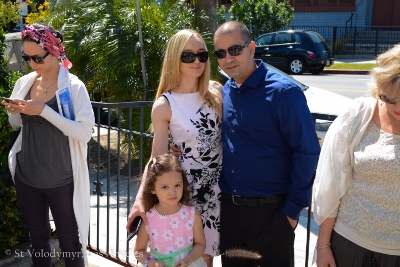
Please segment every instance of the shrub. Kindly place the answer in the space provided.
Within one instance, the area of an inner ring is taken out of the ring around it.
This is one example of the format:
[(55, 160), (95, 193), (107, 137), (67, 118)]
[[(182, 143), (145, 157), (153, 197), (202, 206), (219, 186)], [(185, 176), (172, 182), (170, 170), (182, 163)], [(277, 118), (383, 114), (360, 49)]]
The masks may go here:
[[(0, 180), (0, 257), (4, 255), (5, 251), (20, 242), (22, 237), (26, 237), (28, 232), (27, 228), (18, 208), (17, 203), (15, 188), (14, 186), (6, 186)], [(21, 75), (19, 72), (9, 73), (7, 63), (4, 59), (5, 39), (3, 30), (0, 27), (0, 96), (10, 96), (13, 87), (16, 81)], [(12, 129), (8, 122), (8, 114), (4, 108), (0, 107), (0, 175), (3, 174), (5, 165), (6, 165), (8, 153), (10, 149), (10, 133)]]

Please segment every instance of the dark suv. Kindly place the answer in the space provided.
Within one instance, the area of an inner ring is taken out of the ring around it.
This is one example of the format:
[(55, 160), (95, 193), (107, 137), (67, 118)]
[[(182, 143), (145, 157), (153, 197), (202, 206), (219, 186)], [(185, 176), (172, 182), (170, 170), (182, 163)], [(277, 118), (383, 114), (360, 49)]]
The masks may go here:
[(259, 36), (255, 41), (256, 44), (255, 59), (261, 59), (265, 62), (282, 70), (288, 70), (293, 74), (301, 74), (307, 70), (313, 74), (318, 74), (322, 72), (325, 66), (329, 66), (333, 64), (334, 60), (329, 48), (321, 35), (314, 31), (308, 30), (288, 30), (282, 31), (274, 32)]

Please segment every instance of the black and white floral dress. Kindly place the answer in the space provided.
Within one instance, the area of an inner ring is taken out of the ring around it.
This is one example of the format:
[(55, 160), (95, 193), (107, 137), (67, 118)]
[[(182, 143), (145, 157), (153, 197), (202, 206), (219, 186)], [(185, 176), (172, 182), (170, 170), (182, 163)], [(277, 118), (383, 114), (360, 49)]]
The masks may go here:
[(218, 184), (220, 173), (222, 169), (221, 123), (215, 110), (209, 105), (203, 101), (198, 92), (186, 94), (168, 92), (163, 94), (170, 103), (172, 114), (169, 126), (170, 131), (173, 141), (180, 149), (182, 153), (180, 160), (184, 168), (189, 181), (192, 200), (201, 215), (206, 239), (206, 247), (205, 254), (215, 255), (219, 255), (220, 210), (220, 190)]

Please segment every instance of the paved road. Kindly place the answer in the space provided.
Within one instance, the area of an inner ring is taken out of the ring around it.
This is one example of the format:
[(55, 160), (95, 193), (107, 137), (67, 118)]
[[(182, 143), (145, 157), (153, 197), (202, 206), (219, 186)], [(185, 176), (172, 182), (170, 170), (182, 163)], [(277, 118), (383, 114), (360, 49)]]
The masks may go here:
[(332, 74), (328, 74), (314, 75), (304, 74), (302, 75), (294, 75), (293, 78), (299, 81), (304, 84), (311, 86), (316, 87), (334, 92), (343, 95), (352, 99), (359, 97), (364, 96), (369, 94), (369, 88), (367, 84), (369, 81), (369, 75), (358, 75)]

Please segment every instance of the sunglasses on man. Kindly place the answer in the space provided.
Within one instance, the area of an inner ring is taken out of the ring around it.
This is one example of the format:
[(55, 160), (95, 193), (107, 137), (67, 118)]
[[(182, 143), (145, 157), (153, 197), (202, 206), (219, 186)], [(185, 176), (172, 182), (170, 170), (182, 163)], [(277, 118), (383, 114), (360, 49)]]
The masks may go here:
[(399, 103), (399, 99), (397, 98), (389, 98), (386, 96), (382, 94), (378, 94), (379, 99), (384, 102), (388, 104), (393, 104), (393, 105), (397, 103), (398, 101)]
[(191, 63), (195, 62), (196, 58), (198, 58), (199, 62), (203, 63), (207, 62), (208, 58), (208, 51), (205, 51), (197, 53), (198, 54), (191, 52), (185, 51), (181, 53), (181, 57), (180, 58), (181, 62), (186, 63)]
[(226, 57), (226, 52), (227, 52), (232, 56), (238, 56), (242, 54), (244, 48), (246, 48), (249, 44), (251, 42), (246, 42), (244, 46), (239, 45), (235, 45), (230, 47), (226, 50), (221, 49), (217, 50), (216, 49), (213, 53), (216, 57), (218, 59), (222, 59)]
[(30, 56), (26, 55), (23, 51), (21, 54), (21, 55), (24, 61), (28, 62), (29, 63), (32, 59), (35, 63), (39, 64), (43, 64), (44, 63), (44, 59), (49, 55), (49, 52), (45, 52), (47, 53), (43, 56)]

